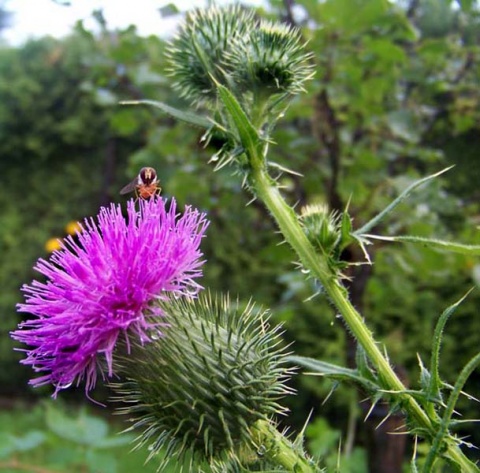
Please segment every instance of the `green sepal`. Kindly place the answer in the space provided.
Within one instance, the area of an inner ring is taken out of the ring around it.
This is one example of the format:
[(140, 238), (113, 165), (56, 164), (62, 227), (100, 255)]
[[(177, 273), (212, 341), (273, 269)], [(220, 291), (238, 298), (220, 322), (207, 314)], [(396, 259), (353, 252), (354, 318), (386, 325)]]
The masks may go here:
[(346, 209), (342, 214), (341, 218), (340, 227), (340, 233), (341, 237), (340, 242), (340, 250), (342, 250), (352, 243), (356, 239), (352, 235), (352, 220)]
[(286, 366), (286, 352), (280, 338), (280, 327), (269, 326), (267, 313), (250, 303), (245, 306), (237, 301), (231, 303), (228, 296), (213, 296), (204, 290), (195, 300), (187, 297), (156, 302), (162, 309), (168, 322), (162, 329), (162, 336), (158, 336), (158, 329), (152, 329), (152, 340), (146, 344), (133, 343), (128, 354), (119, 355), (115, 362), (123, 380), (112, 384), (117, 400), (123, 404), (119, 411), (129, 416), (134, 428), (143, 431), (137, 439), (140, 445), (148, 445), (151, 459), (162, 451), (166, 455), (160, 466), (164, 469), (172, 457), (178, 463), (185, 465), (191, 458), (213, 464), (238, 454), (237, 447), (250, 442), (252, 426), (259, 420), (269, 420), (273, 415), (286, 413), (286, 409), (279, 404), (279, 399), (293, 391), (284, 383), (293, 371)]

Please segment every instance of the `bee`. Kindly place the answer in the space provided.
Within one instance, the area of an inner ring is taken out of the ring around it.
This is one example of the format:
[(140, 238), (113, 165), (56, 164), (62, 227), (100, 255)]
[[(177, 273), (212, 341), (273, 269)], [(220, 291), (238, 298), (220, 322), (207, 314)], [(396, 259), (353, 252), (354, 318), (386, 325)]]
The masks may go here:
[(142, 167), (137, 177), (123, 188), (121, 189), (120, 194), (126, 194), (134, 191), (137, 197), (144, 199), (148, 199), (154, 195), (160, 194), (161, 188), (159, 185), (159, 180), (155, 169), (151, 167)]

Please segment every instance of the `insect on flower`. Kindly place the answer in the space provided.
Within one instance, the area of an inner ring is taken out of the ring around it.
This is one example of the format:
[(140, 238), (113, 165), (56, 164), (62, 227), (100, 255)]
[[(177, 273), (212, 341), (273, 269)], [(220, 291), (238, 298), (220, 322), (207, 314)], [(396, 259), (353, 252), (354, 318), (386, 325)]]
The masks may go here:
[(123, 188), (121, 189), (120, 194), (126, 194), (134, 191), (138, 197), (144, 199), (148, 199), (154, 195), (160, 194), (161, 188), (159, 185), (159, 180), (155, 169), (151, 167), (142, 167), (137, 177)]

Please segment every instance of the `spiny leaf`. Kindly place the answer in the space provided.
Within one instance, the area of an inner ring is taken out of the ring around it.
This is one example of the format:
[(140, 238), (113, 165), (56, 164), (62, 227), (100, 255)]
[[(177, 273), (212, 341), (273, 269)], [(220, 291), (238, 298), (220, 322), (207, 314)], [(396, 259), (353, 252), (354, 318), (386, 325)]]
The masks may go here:
[(205, 117), (187, 111), (183, 111), (166, 104), (162, 102), (150, 100), (139, 100), (137, 101), (123, 101), (119, 103), (122, 105), (148, 105), (153, 106), (160, 109), (167, 114), (177, 119), (185, 122), (191, 125), (205, 129), (209, 129), (212, 125), (212, 121)]
[(357, 369), (360, 375), (364, 378), (374, 382), (376, 381), (376, 375), (369, 363), (367, 358), (366, 353), (362, 346), (358, 343), (355, 357)]
[(431, 381), (432, 377), (430, 372), (425, 367), (421, 358), (419, 354), (417, 352), (417, 356), (420, 372), (420, 387), (426, 391), (431, 387)]
[[(449, 429), (451, 426), (451, 418), (454, 412), (458, 399), (462, 392), (464, 385), (471, 374), (480, 364), (480, 352), (467, 363), (458, 376), (452, 392), (449, 398), (441, 421), (436, 435), (432, 443), (432, 446), (427, 456), (424, 464), (423, 471), (426, 473), (430, 472), (434, 461), (440, 453), (444, 440), (450, 436)], [(471, 462), (472, 470), (473, 472), (475, 468), (479, 469)]]
[(340, 225), (341, 233), (341, 249), (346, 248), (354, 239), (351, 234), (352, 232), (352, 220), (346, 209), (343, 213), (341, 219), (341, 227)]
[(260, 140), (258, 133), (234, 95), (225, 87), (217, 83), (217, 88), (220, 98), (223, 103), (227, 113), (238, 134), (238, 138), (243, 147), (250, 152), (256, 154)]
[(403, 201), (411, 194), (411, 192), (421, 185), (439, 176), (452, 168), (454, 166), (450, 166), (436, 173), (416, 181), (413, 183), (406, 189), (392, 202), (381, 212), (362, 227), (355, 232), (356, 235), (361, 235), (370, 230), (374, 227), (387, 215), (391, 212)]
[(312, 372), (308, 374), (324, 376), (328, 378), (344, 381), (349, 381), (361, 385), (371, 391), (378, 391), (379, 386), (373, 382), (359, 374), (358, 370), (351, 369), (307, 357), (295, 356), (288, 356), (287, 360), (292, 363), (297, 364), (312, 371)]
[(434, 331), (434, 335), (432, 343), (432, 349), (430, 373), (431, 377), (430, 384), (428, 391), (428, 395), (436, 396), (436, 393), (439, 393), (441, 387), (441, 383), (439, 375), (439, 360), (440, 350), (444, 328), (449, 318), (470, 293), (472, 289), (459, 300), (446, 309), (441, 315), (437, 323)]
[(395, 242), (418, 243), (424, 246), (433, 248), (471, 256), (480, 256), (480, 245), (470, 245), (464, 244), (417, 236), (402, 235), (400, 236), (382, 236), (367, 234), (363, 234), (362, 237), (379, 240)]

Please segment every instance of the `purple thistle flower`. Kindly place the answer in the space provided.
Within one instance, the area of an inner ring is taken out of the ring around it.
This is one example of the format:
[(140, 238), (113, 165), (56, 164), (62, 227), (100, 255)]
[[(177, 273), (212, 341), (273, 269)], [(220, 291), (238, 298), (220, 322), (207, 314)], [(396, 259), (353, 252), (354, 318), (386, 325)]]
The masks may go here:
[[(193, 296), (202, 288), (195, 280), (201, 276), (202, 254), (199, 247), (208, 223), (204, 214), (187, 206), (180, 217), (176, 212), (176, 202), (172, 199), (168, 211), (162, 198), (155, 197), (149, 200), (140, 200), (138, 212), (132, 199), (128, 203), (128, 218), (123, 217), (120, 205), (111, 204), (109, 208), (102, 208), (96, 220), (86, 219), (75, 240), (71, 237), (66, 237), (61, 249), (53, 252), (49, 261), (39, 259), (34, 269), (48, 278), (46, 282), (33, 281), (30, 285), (23, 286), (26, 302), (18, 305), (18, 311), (33, 314), (35, 318), (22, 322), (11, 337), (34, 348), (22, 350), (28, 355), (22, 362), (43, 375), (30, 381), (33, 386), (51, 384), (55, 386), (54, 398), (60, 389), (68, 388), (76, 379), (77, 385), (85, 378), (87, 393), (96, 385), (98, 365), (101, 369), (102, 377), (113, 375), (112, 356), (118, 338), (123, 336), (128, 350), (130, 337), (137, 337), (143, 344), (159, 336), (163, 314), (160, 308), (150, 303), (155, 299), (173, 296)], [(96, 357), (101, 353), (106, 361), (106, 370)]]

